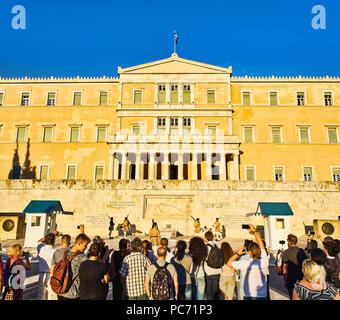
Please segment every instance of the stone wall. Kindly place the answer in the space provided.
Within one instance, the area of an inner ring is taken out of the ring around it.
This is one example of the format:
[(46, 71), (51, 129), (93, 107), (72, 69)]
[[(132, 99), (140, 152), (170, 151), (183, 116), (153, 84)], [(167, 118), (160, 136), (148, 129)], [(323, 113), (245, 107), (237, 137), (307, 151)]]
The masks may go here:
[(84, 223), (86, 233), (92, 237), (97, 234), (107, 237), (108, 233), (109, 220), (107, 216), (113, 216), (116, 224), (122, 222), (125, 216), (129, 215), (129, 219), (143, 235), (150, 230), (152, 217), (158, 222), (160, 229), (177, 229), (182, 235), (193, 235), (193, 219), (189, 216), (200, 217), (202, 226), (211, 227), (216, 217), (220, 217), (222, 222), (226, 227), (227, 237), (239, 239), (249, 236), (247, 231), (241, 229), (241, 224), (246, 222), (260, 225), (264, 224), (263, 217), (246, 217), (247, 213), (255, 212), (258, 202), (288, 202), (295, 214), (291, 219), (291, 232), (299, 236), (304, 235), (304, 224), (312, 225), (314, 219), (337, 219), (340, 214), (340, 183), (332, 182), (289, 182), (229, 181), (151, 181), (83, 180), (72, 181), (68, 180), (0, 180), (0, 212), (21, 212), (31, 200), (60, 200), (65, 211), (72, 211), (74, 215), (58, 215), (57, 222), (59, 231), (75, 236), (78, 232), (77, 225)]

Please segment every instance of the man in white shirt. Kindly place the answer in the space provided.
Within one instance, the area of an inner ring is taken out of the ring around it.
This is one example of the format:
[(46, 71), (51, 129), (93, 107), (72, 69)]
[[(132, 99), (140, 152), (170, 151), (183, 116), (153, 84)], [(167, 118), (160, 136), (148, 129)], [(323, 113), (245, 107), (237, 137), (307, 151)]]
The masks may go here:
[[(209, 300), (218, 300), (220, 275), (222, 270), (221, 268), (213, 268), (208, 265), (207, 261), (211, 250), (216, 244), (214, 241), (214, 236), (212, 232), (208, 230), (205, 234), (205, 240), (207, 244), (207, 248), (208, 252), (207, 259), (204, 263), (204, 270), (206, 274), (206, 299)], [(224, 264), (222, 263), (221, 267)]]
[(54, 247), (56, 236), (59, 233), (56, 231), (53, 233), (49, 233), (43, 238), (39, 240), (37, 247), (39, 262), (39, 285), (38, 300), (50, 300), (53, 293), (49, 284), (50, 276), (50, 271), (53, 255), (56, 250)]
[(252, 224), (249, 224), (250, 230), (255, 236), (257, 243), (254, 242), (249, 245), (248, 252), (251, 260), (243, 260), (235, 261), (238, 257), (245, 253), (246, 250), (244, 246), (239, 248), (236, 254), (233, 255), (229, 260), (227, 264), (228, 266), (237, 270), (241, 270), (244, 274), (244, 300), (263, 300), (267, 299), (267, 281), (266, 272), (268, 268), (269, 262), (268, 258), (263, 241), (260, 235)]

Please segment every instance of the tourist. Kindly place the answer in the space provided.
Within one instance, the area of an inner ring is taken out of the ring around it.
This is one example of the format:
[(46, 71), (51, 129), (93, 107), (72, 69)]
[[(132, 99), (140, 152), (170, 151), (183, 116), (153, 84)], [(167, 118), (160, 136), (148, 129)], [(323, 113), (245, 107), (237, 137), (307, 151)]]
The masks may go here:
[(90, 242), (90, 240), (88, 236), (84, 234), (79, 234), (76, 238), (74, 246), (70, 249), (65, 251), (64, 256), (66, 255), (66, 258), (69, 259), (75, 255), (71, 262), (72, 285), (66, 293), (58, 295), (58, 300), (80, 300), (80, 293), (79, 291), (80, 287), (79, 272), (80, 264), (87, 259), (86, 255), (84, 253), (87, 247)]
[(39, 261), (39, 281), (38, 300), (50, 300), (53, 295), (53, 292), (50, 286), (50, 271), (54, 253), (56, 250), (54, 247), (56, 236), (59, 233), (56, 231), (53, 233), (49, 233), (43, 238), (38, 241), (37, 250)]
[(323, 250), (319, 248), (314, 248), (316, 249), (312, 249), (310, 253), (310, 259), (318, 264), (318, 265), (323, 266), (325, 265), (327, 259), (327, 255), (326, 254)]
[(1, 296), (3, 288), (3, 274), (4, 272), (3, 263), (0, 255), (0, 296)]
[[(2, 300), (23, 300), (23, 289), (26, 273), (28, 271), (32, 269), (28, 253), (26, 252), (24, 253), (21, 244), (14, 244), (9, 247), (7, 251), (8, 259), (5, 266), (4, 275), (4, 284), (5, 288), (3, 293)], [(11, 280), (14, 276), (18, 276), (18, 280), (16, 280), (15, 284), (12, 284)], [(12, 270), (16, 266), (21, 266), (16, 273)], [(20, 258), (21, 256), (25, 257), (26, 263)]]
[(337, 253), (337, 257), (340, 261), (340, 240), (338, 239), (334, 239), (334, 241), (337, 245), (338, 255)]
[[(213, 266), (208, 264), (208, 261), (212, 260), (218, 262), (216, 257), (212, 257), (212, 252), (215, 253), (215, 251), (217, 255), (218, 251), (216, 249), (212, 250), (215, 246), (217, 249), (217, 246), (214, 240), (213, 232), (209, 231), (205, 233), (205, 240), (207, 244), (208, 255), (206, 260), (204, 263), (204, 270), (206, 274), (206, 296), (207, 300), (218, 300), (219, 296), (219, 284), (221, 269), (223, 265), (223, 256), (222, 252), (220, 253), (221, 257), (221, 263), (219, 268), (218, 265)], [(221, 250), (218, 248), (219, 251)]]
[(124, 283), (123, 287), (124, 289), (123, 293), (127, 298), (127, 300), (147, 300), (147, 296), (145, 290), (145, 278), (146, 272), (148, 267), (151, 263), (149, 259), (141, 253), (142, 247), (142, 240), (137, 237), (131, 241), (131, 253), (125, 257), (123, 261), (119, 272)]
[(100, 253), (101, 248), (99, 243), (93, 243), (90, 247), (89, 254), (89, 258), (81, 263), (79, 268), (80, 290), (80, 300), (105, 300), (107, 296), (108, 292), (108, 286), (109, 278), (107, 266), (106, 264), (99, 260), (101, 251)]
[(270, 253), (267, 249), (265, 240), (263, 240), (263, 242), (267, 256), (268, 262), (268, 266), (269, 267), (265, 268), (265, 272), (267, 280), (267, 299), (270, 300), (270, 292), (269, 288), (270, 284), (269, 285), (270, 278), (269, 280), (270, 274), (269, 269)]
[(160, 246), (165, 248), (167, 252), (166, 259), (164, 260), (168, 263), (170, 263), (172, 258), (174, 257), (174, 255), (171, 251), (168, 246), (168, 239), (166, 238), (162, 238), (160, 241)]
[(326, 261), (324, 266), (326, 271), (326, 280), (330, 283), (337, 288), (340, 288), (340, 261), (337, 257), (338, 251), (338, 247), (336, 242), (334, 241), (327, 241), (325, 242), (324, 243), (324, 251), (326, 255)]
[(236, 259), (244, 253), (246, 249), (244, 246), (240, 247), (237, 252), (230, 258), (227, 264), (230, 268), (243, 271), (245, 275), (243, 287), (244, 293), (244, 300), (263, 300), (267, 299), (267, 283), (266, 270), (268, 267), (268, 258), (263, 241), (259, 233), (252, 224), (249, 224), (250, 231), (255, 235), (256, 242), (252, 242), (249, 246), (249, 250), (248, 253), (250, 257), (250, 260), (236, 261)]
[(320, 266), (315, 262), (309, 259), (307, 259), (302, 262), (303, 279), (294, 285), (293, 293), (292, 298), (294, 300), (340, 300), (339, 289), (334, 287), (330, 283), (326, 282), (326, 272), (324, 267)]
[(159, 246), (160, 240), (160, 232), (159, 230), (156, 221), (155, 223), (154, 221), (153, 226), (150, 230), (149, 235), (150, 240), (152, 244), (152, 246), (157, 247)]
[(125, 257), (129, 254), (128, 245), (128, 240), (124, 238), (121, 238), (119, 242), (119, 250), (113, 252), (113, 255), (115, 276), (112, 281), (113, 289), (113, 300), (122, 300), (123, 298), (123, 288), (121, 278), (119, 272), (123, 261)]
[(63, 258), (65, 251), (69, 250), (71, 239), (70, 235), (66, 234), (64, 234), (61, 239), (61, 248), (55, 250), (53, 255), (51, 263), (51, 267), (50, 274), (53, 274), (53, 270), (55, 265), (58, 262)]
[(219, 287), (224, 296), (223, 299), (226, 300), (233, 300), (235, 288), (236, 284), (235, 285), (235, 280), (236, 270), (232, 268), (230, 268), (227, 264), (229, 260), (234, 254), (233, 250), (228, 242), (223, 242), (221, 245), (221, 250), (223, 254), (224, 259), (224, 263), (220, 277)]
[(193, 260), (192, 269), (191, 267), (190, 273), (192, 285), (192, 300), (205, 300), (205, 291), (206, 285), (204, 267), (204, 262), (208, 254), (208, 250), (203, 239), (199, 237), (192, 237), (189, 242), (189, 252)]
[(312, 234), (311, 233), (308, 237), (307, 242), (307, 247), (305, 248), (305, 252), (307, 257), (310, 258), (311, 249), (312, 250), (318, 248), (318, 244), (317, 241), (313, 239), (314, 235)]
[(302, 269), (302, 263), (307, 257), (303, 249), (302, 249), (297, 246), (298, 239), (294, 234), (289, 234), (287, 238), (288, 247), (289, 248), (283, 251), (283, 257), (282, 261), (283, 265), (283, 272), (285, 279), (285, 285), (288, 291), (290, 299), (292, 299), (294, 285), (296, 281), (301, 280), (303, 276)]
[[(145, 282), (145, 290), (147, 297), (151, 300), (177, 300), (178, 294), (178, 281), (176, 269), (173, 265), (166, 262), (165, 259), (167, 252), (164, 247), (159, 247), (157, 251), (157, 255), (158, 259), (154, 264), (149, 265), (146, 273)], [(167, 288), (164, 290), (158, 290), (161, 288)], [(151, 291), (150, 288), (150, 282), (151, 284)]]
[[(245, 276), (243, 270), (238, 270), (236, 276), (236, 283), (237, 299), (240, 300), (244, 300), (244, 287), (243, 289)], [(250, 258), (250, 257), (248, 253), (250, 250), (249, 248), (250, 244), (254, 241), (247, 239), (245, 239), (244, 242), (245, 251), (244, 252), (238, 259), (238, 261), (248, 260), (249, 262)]]
[(190, 272), (192, 268), (193, 261), (191, 257), (186, 254), (187, 243), (183, 240), (179, 240), (176, 245), (175, 254), (171, 261), (175, 268), (177, 272), (178, 284), (179, 289), (178, 292), (178, 300), (192, 300), (192, 286), (191, 281)]
[(153, 263), (157, 261), (157, 258), (153, 252), (152, 247), (152, 243), (147, 240), (143, 240), (142, 243), (142, 253), (149, 259), (151, 263)]

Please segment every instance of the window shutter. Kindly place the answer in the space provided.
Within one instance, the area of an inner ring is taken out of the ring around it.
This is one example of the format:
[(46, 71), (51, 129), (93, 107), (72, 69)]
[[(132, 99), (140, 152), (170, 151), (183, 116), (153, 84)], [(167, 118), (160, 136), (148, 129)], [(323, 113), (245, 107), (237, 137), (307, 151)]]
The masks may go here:
[(253, 142), (253, 128), (251, 127), (245, 127), (244, 130), (244, 138), (245, 142), (249, 143)]
[(255, 179), (255, 172), (254, 167), (247, 167), (246, 170), (246, 175), (247, 175), (246, 179), (250, 181), (256, 180)]
[(48, 166), (42, 165), (40, 168), (40, 180), (43, 180), (48, 178)]
[(106, 127), (98, 127), (97, 130), (97, 142), (105, 142), (106, 138)]
[(281, 143), (281, 129), (279, 128), (272, 128), (272, 137), (273, 141), (271, 142), (276, 143)]
[(172, 105), (174, 102), (174, 104), (178, 103), (178, 86), (176, 85), (174, 86), (172, 86), (171, 89), (171, 101)]
[(135, 90), (134, 93), (134, 104), (142, 104), (142, 90)]
[(74, 166), (69, 166), (68, 169), (68, 179), (75, 179), (76, 177), (76, 167)]
[(208, 104), (212, 104), (215, 103), (215, 91), (213, 90), (208, 90), (207, 93), (207, 100)]
[(278, 105), (278, 101), (277, 92), (270, 92), (270, 106), (271, 104), (273, 106)]
[(25, 142), (26, 130), (26, 128), (24, 127), (19, 127), (17, 130), (17, 142)]
[(335, 128), (328, 128), (329, 143), (338, 143), (337, 138), (337, 129)]
[(44, 127), (44, 135), (43, 142), (52, 142), (52, 127)]
[(183, 103), (186, 104), (190, 104), (191, 97), (190, 86), (186, 86), (183, 91)]
[(308, 128), (300, 128), (300, 133), (301, 143), (304, 144), (308, 144), (309, 142), (309, 135)]
[(208, 126), (208, 135), (215, 136), (216, 136), (216, 129), (217, 131), (216, 126)]
[(250, 105), (250, 92), (243, 92), (243, 105)]
[(96, 166), (95, 179), (104, 179), (104, 167), (102, 166)]
[(0, 106), (3, 106), (3, 100), (4, 94), (2, 93), (0, 93)]
[(100, 105), (107, 105), (108, 103), (108, 93), (106, 92), (100, 92)]
[(78, 142), (79, 140), (79, 128), (77, 127), (72, 127), (71, 130), (71, 142)]
[(81, 105), (81, 99), (82, 93), (80, 92), (75, 92), (74, 95), (74, 105)]
[(340, 183), (340, 168), (333, 168), (333, 181), (336, 181), (334, 182), (339, 181)]

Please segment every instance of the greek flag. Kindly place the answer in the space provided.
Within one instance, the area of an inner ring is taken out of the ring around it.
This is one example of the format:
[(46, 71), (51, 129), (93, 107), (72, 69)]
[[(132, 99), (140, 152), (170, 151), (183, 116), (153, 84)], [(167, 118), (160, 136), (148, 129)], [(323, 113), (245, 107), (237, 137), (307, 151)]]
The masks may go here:
[(176, 31), (175, 32), (174, 36), (175, 38), (175, 43), (178, 44), (178, 35)]

